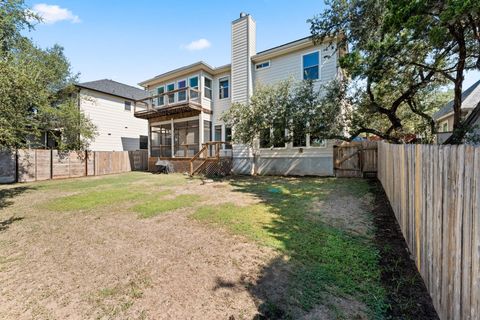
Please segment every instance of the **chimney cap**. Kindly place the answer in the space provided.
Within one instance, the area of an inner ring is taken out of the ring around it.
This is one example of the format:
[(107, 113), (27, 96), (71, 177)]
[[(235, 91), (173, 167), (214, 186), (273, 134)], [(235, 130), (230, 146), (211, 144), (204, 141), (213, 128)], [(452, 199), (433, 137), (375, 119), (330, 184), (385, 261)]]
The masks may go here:
[(247, 16), (249, 15), (245, 12), (241, 12), (240, 14), (240, 18), (242, 18)]

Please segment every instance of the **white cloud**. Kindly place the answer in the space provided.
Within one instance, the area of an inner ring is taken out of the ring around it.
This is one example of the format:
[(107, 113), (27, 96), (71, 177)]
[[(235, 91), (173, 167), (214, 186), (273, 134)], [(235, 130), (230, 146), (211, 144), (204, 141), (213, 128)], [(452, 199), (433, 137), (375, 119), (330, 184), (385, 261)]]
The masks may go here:
[(49, 24), (53, 24), (60, 21), (69, 21), (72, 23), (80, 23), (81, 21), (79, 17), (75, 15), (69, 10), (61, 7), (57, 5), (51, 5), (42, 3), (34, 5), (32, 11), (41, 17), (44, 23)]
[(211, 44), (207, 39), (201, 38), (203, 39), (200, 39), (193, 41), (184, 47), (188, 50), (191, 51), (196, 51), (205, 49), (210, 47), (211, 45)]

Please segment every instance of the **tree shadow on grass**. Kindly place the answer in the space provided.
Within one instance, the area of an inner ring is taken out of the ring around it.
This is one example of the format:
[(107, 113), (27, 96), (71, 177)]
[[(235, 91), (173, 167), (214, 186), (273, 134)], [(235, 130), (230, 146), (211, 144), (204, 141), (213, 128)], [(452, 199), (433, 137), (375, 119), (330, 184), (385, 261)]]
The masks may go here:
[[(0, 211), (10, 206), (14, 203), (14, 198), (34, 188), (27, 186), (21, 186), (19, 187), (0, 189)], [(6, 219), (0, 220), (0, 232), (7, 230), (11, 224), (17, 221), (20, 221), (24, 219), (23, 217), (17, 217), (14, 215)]]
[(13, 204), (13, 199), (18, 196), (30, 190), (33, 190), (33, 188), (29, 186), (19, 186), (19, 187), (0, 189), (0, 210), (5, 208)]
[[(254, 319), (309, 319), (345, 317), (362, 319), (368, 316), (380, 316), (385, 308), (383, 298), (385, 294), (381, 285), (377, 251), (370, 238), (331, 226), (321, 219), (311, 216), (317, 214), (311, 210), (312, 204), (327, 199), (332, 193), (337, 192), (360, 196), (368, 191), (368, 184), (358, 181), (342, 181), (334, 179), (255, 177), (253, 178), (236, 178), (229, 181), (236, 191), (254, 195), (275, 217), (268, 222), (263, 224), (256, 238), (261, 243), (275, 247), (279, 252), (279, 256), (271, 261), (261, 272), (260, 278), (248, 283), (240, 283), (236, 285), (245, 287), (258, 303), (259, 314)], [(226, 284), (219, 281), (217, 285), (225, 288), (232, 287), (231, 283)], [(349, 311), (347, 305), (357, 306)], [(339, 299), (344, 302), (338, 304)]]

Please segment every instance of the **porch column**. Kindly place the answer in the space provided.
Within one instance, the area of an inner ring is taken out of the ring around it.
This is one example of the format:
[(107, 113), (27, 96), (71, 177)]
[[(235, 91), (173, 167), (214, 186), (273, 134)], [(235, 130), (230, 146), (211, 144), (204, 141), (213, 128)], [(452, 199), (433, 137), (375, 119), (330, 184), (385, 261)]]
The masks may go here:
[(149, 124), (148, 122), (148, 146), (147, 144), (148, 148), (147, 149), (148, 153), (148, 157), (151, 157), (151, 127), (150, 120), (148, 120)]
[(172, 157), (175, 157), (175, 152), (174, 154), (175, 149), (174, 146), (175, 141), (174, 140), (174, 121), (172, 117), (171, 119), (171, 153)]
[(204, 125), (203, 112), (202, 110), (199, 116), (199, 151), (202, 147), (202, 144), (205, 142), (204, 137)]

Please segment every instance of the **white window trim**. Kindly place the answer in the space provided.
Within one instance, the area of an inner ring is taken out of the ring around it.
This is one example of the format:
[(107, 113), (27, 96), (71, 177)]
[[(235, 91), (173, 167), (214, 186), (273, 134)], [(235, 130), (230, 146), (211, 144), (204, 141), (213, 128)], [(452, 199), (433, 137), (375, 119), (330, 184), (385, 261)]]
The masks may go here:
[[(218, 92), (219, 100), (221, 100), (230, 99), (231, 89), (231, 85), (230, 76), (225, 76), (218, 79)], [(220, 82), (223, 80), (227, 80), (228, 82), (228, 97), (221, 98), (220, 95)]]
[(317, 82), (315, 81), (320, 81), (322, 76), (321, 71), (321, 65), (322, 63), (321, 50), (319, 49), (309, 52), (307, 52), (301, 55), (300, 60), (300, 68), (301, 66), (300, 78), (303, 82), (304, 80), (304, 78), (303, 71), (304, 73), (303, 57), (310, 54), (318, 52), (319, 56), (318, 67), (318, 79), (313, 80), (311, 81)]
[[(214, 92), (212, 87), (213, 85), (213, 79), (209, 77), (205, 76), (204, 75), (203, 88), (203, 94), (202, 96), (206, 99), (210, 101), (214, 98), (213, 97)], [(208, 98), (205, 93), (205, 88), (209, 88), (211, 91), (211, 98)], [(211, 81), (211, 85), (210, 87), (206, 87), (205, 82), (206, 82), (205, 79), (209, 79)]]
[[(255, 65), (255, 70), (262, 70), (270, 68), (271, 64), (271, 60), (268, 60), (260, 62)], [(265, 64), (263, 63), (268, 63), (268, 66), (262, 67), (259, 68), (260, 65)]]

